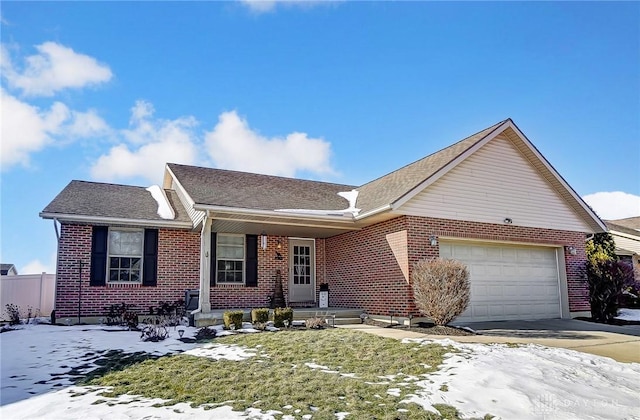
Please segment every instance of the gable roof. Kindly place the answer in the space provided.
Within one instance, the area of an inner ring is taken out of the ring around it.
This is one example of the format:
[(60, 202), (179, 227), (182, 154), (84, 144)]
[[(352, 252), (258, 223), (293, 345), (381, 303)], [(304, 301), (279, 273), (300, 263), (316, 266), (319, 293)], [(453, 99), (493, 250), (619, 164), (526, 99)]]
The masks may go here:
[(349, 202), (336, 193), (340, 192), (349, 191), (358, 187), (347, 185), (330, 183), (218, 169), (191, 166), (168, 163), (167, 167), (182, 186), (186, 192), (195, 203), (195, 207), (218, 207), (272, 211), (278, 209), (338, 210), (347, 208)]
[[(624, 224), (619, 223), (622, 220), (604, 220), (605, 223), (609, 231), (614, 231), (634, 236), (640, 238), (640, 228), (636, 229), (627, 226), (637, 226), (633, 222)], [(640, 217), (637, 217), (638, 221), (640, 222)], [(627, 219), (622, 219), (623, 221)]]
[(377, 212), (398, 207), (422, 191), (495, 137), (502, 134), (508, 138), (519, 151), (536, 169), (549, 184), (572, 209), (595, 232), (602, 232), (607, 230), (605, 224), (543, 156), (518, 128), (513, 121), (509, 118), (437, 152), (367, 184), (360, 188), (361, 196), (356, 204), (363, 210), (357, 218), (361, 219)]
[(622, 219), (612, 220), (605, 220), (607, 226), (611, 225), (620, 228), (625, 228), (631, 230), (636, 230), (633, 234), (638, 235), (640, 234), (640, 220), (640, 216), (631, 217)]
[(407, 194), (481, 140), (490, 134), (506, 121), (505, 120), (470, 136), (450, 146), (383, 176), (358, 188), (360, 192), (356, 205), (361, 209), (363, 215), (382, 207), (391, 205)]
[(0, 266), (0, 274), (3, 275), (7, 275), (8, 273), (12, 271), (16, 273), (17, 273), (17, 271), (14, 264), (5, 263), (1, 263)]
[(42, 218), (76, 221), (89, 220), (128, 224), (138, 224), (179, 227), (191, 227), (191, 222), (185, 209), (181, 206), (175, 191), (165, 190), (165, 194), (175, 213), (175, 218), (171, 220), (164, 219), (158, 215), (158, 204), (146, 188), (141, 187), (73, 180), (69, 183), (40, 214)]

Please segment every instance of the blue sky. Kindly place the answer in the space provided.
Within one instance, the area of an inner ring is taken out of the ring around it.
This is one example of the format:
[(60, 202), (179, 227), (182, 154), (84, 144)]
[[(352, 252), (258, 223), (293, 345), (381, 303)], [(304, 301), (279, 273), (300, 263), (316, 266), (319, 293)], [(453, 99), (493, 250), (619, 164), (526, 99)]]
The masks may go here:
[(640, 2), (493, 2), (339, 2), (335, 3), (219, 2), (2, 2), (2, 46), (1, 261), (14, 263), (21, 273), (55, 270), (56, 239), (52, 222), (39, 219), (38, 214), (72, 178), (147, 186), (161, 182), (163, 164), (167, 161), (331, 181), (358, 185), (383, 175), (510, 116), (562, 176), (605, 219), (640, 216)]

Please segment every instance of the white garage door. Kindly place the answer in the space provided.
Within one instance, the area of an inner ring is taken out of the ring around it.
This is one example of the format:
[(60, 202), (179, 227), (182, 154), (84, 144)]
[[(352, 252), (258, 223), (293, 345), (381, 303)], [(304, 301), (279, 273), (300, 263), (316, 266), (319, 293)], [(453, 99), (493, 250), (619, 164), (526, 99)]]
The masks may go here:
[(459, 260), (467, 265), (470, 271), (471, 301), (468, 309), (456, 320), (463, 321), (515, 320), (559, 318), (561, 314), (560, 305), (558, 272), (555, 249), (549, 248), (506, 245), (453, 243), (440, 242), (440, 257)]

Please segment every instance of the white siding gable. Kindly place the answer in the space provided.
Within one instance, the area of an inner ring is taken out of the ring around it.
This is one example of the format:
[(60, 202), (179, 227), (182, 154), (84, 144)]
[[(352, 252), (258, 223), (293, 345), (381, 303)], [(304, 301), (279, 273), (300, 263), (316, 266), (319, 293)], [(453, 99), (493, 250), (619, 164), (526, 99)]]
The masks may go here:
[(501, 135), (491, 140), (439, 179), (395, 210), (399, 214), (502, 224), (505, 218), (511, 218), (514, 225), (584, 232), (590, 232), (591, 228), (586, 224), (507, 138)]
[(631, 251), (635, 253), (640, 255), (640, 231), (637, 237), (632, 236), (624, 233), (620, 233), (613, 230), (610, 232), (613, 237), (616, 247), (624, 250)]

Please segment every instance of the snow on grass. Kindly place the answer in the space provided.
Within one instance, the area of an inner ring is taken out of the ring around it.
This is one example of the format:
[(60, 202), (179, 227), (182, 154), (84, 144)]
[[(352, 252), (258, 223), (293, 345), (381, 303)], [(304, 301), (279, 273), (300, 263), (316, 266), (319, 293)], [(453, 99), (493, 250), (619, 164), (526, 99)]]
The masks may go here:
[(614, 318), (616, 319), (628, 321), (640, 321), (640, 309), (632, 309), (624, 308), (619, 310), (618, 316)]
[(512, 347), (505, 345), (462, 344), (449, 340), (423, 340), (424, 344), (435, 343), (456, 348), (459, 352), (448, 356), (437, 372), (416, 383), (423, 389), (410, 399), (432, 412), (434, 404), (449, 404), (457, 407), (464, 416), (481, 417), (487, 412), (504, 419), (540, 419), (544, 418), (563, 419), (600, 419), (625, 418), (640, 419), (640, 364), (626, 364), (607, 358), (565, 349), (531, 345)]
[[(450, 354), (436, 372), (418, 377), (405, 375), (400, 372), (396, 375), (419, 386), (419, 390), (408, 399), (433, 412), (438, 404), (447, 404), (458, 408), (465, 417), (481, 417), (490, 412), (499, 419), (606, 419), (619, 418), (640, 419), (640, 364), (625, 364), (606, 358), (564, 349), (530, 345), (511, 347), (504, 345), (463, 344), (448, 340), (408, 340), (425, 344), (434, 343), (455, 348), (458, 352)], [(0, 335), (1, 363), (1, 387), (0, 418), (7, 419), (98, 419), (179, 418), (270, 419), (283, 415), (277, 411), (262, 411), (252, 408), (240, 413), (224, 405), (193, 408), (184, 403), (164, 407), (165, 400), (128, 395), (112, 398), (98, 395), (106, 388), (74, 386), (74, 378), (95, 369), (97, 359), (107, 351), (120, 350), (124, 353), (144, 352), (158, 356), (179, 352), (216, 359), (239, 360), (254, 356), (260, 350), (216, 343), (200, 344), (179, 342), (177, 331), (170, 329), (170, 338), (158, 343), (139, 341), (139, 333), (113, 327), (29, 325)], [(305, 363), (308, 367), (316, 369), (329, 368), (321, 364)], [(196, 328), (186, 328), (185, 337), (193, 337)], [(399, 382), (386, 391), (397, 395)], [(349, 413), (337, 413), (337, 418), (349, 418)]]
[(247, 359), (256, 355), (255, 350), (245, 348), (234, 345), (208, 343), (201, 347), (200, 347), (185, 351), (184, 354), (201, 357), (205, 357), (217, 360), (226, 359), (224, 360), (238, 361)]
[[(121, 328), (94, 325), (79, 326), (24, 325), (0, 335), (1, 364), (0, 375), (0, 419), (85, 419), (196, 418), (245, 419), (249, 418), (274, 419), (274, 415), (252, 408), (244, 412), (234, 412), (229, 406), (192, 408), (187, 404), (182, 403), (171, 406), (153, 406), (163, 404), (163, 400), (124, 395), (116, 398), (98, 396), (107, 388), (74, 386), (75, 375), (86, 373), (99, 367), (95, 361), (108, 351), (120, 350), (124, 353), (142, 352), (158, 356), (203, 348), (201, 356), (213, 357), (210, 353), (215, 351), (219, 357), (234, 360), (250, 354), (247, 350), (230, 346), (207, 349), (207, 345), (178, 341), (179, 335), (175, 329), (169, 328), (170, 337), (160, 342), (140, 342), (140, 332), (125, 330)], [(184, 338), (191, 338), (196, 334), (197, 328), (185, 328)]]

